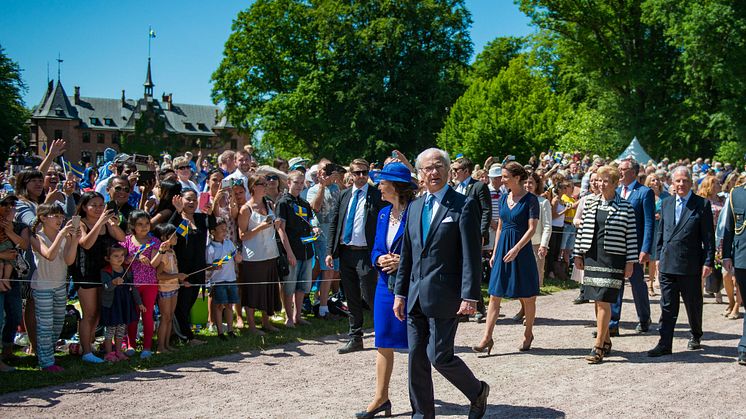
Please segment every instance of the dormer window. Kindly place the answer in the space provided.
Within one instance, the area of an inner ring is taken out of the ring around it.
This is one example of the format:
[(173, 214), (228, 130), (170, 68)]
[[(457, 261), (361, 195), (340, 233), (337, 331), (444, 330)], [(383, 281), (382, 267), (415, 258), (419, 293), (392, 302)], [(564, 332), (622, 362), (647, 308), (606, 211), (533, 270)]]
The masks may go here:
[(204, 131), (210, 131), (206, 124), (202, 123), (198, 123), (198, 126), (199, 130)]
[(96, 117), (90, 117), (89, 120), (90, 124), (93, 125), (100, 126), (101, 124), (100, 119)]
[(65, 116), (64, 111), (61, 107), (57, 107), (56, 109), (55, 107), (55, 115), (59, 117), (63, 117)]
[(186, 129), (190, 131), (195, 131), (195, 128), (193, 124), (189, 122), (184, 122), (185, 129)]
[(104, 118), (104, 124), (108, 126), (114, 126), (114, 122), (112, 118)]

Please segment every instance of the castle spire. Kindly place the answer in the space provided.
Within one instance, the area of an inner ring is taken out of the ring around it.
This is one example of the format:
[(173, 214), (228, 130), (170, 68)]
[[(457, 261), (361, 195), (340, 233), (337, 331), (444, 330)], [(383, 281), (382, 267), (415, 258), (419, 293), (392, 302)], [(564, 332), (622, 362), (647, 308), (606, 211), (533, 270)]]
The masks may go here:
[(148, 62), (146, 80), (144, 84), (145, 90), (144, 88), (145, 97), (152, 97), (153, 95), (153, 90), (154, 84), (152, 80), (151, 69), (151, 60), (152, 59), (148, 58)]

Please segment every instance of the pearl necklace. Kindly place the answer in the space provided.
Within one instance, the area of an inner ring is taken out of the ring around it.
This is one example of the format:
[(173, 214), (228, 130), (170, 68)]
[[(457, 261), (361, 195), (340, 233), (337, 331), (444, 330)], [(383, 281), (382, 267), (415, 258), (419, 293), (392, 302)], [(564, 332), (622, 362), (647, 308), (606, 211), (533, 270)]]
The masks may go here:
[(400, 224), (401, 220), (403, 219), (404, 211), (400, 211), (399, 213), (395, 215), (393, 208), (390, 214), (389, 221), (390, 226), (391, 225), (395, 225)]

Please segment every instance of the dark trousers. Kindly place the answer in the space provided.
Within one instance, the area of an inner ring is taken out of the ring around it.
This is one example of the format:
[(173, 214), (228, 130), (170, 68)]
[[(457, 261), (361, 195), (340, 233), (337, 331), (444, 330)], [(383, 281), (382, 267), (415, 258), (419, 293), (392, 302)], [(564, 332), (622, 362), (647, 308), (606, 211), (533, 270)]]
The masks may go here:
[(201, 285), (197, 284), (190, 287), (180, 287), (178, 293), (174, 316), (179, 328), (180, 333), (188, 339), (193, 339), (194, 335), (191, 329), (190, 315), (191, 309), (197, 299)]
[[(632, 276), (629, 279), (633, 294), (633, 297), (639, 321), (644, 326), (649, 326), (651, 319), (650, 304), (647, 285), (644, 280), (644, 273), (641, 265), (635, 262)], [(621, 316), (622, 305), (624, 290), (624, 286), (621, 287), (617, 302), (613, 303), (610, 308), (612, 312), (609, 327), (618, 329)]]
[(349, 310), (349, 336), (354, 339), (362, 339), (363, 333), (363, 313), (362, 300), (364, 299), (372, 311), (374, 302), (377, 274), (376, 270), (371, 266), (371, 252), (368, 250), (355, 250), (342, 246), (339, 251), (341, 283)]
[[(743, 300), (746, 295), (743, 290), (746, 290), (746, 269), (741, 269), (735, 268), (735, 277), (737, 282), (738, 290)], [(744, 318), (743, 328), (742, 332), (742, 336), (738, 346), (738, 353), (746, 353), (746, 318)], [(744, 307), (746, 307), (746, 299), (743, 302)]]
[(680, 296), (683, 300), (689, 321), (691, 336), (698, 341), (702, 336), (703, 296), (702, 292), (701, 279), (700, 275), (676, 275), (661, 273), (659, 278), (661, 293), (660, 303), (661, 307), (661, 315), (659, 331), (660, 335), (659, 345), (671, 350), (674, 331), (680, 309)]
[(412, 418), (435, 418), (434, 394), (431, 371), (431, 365), (472, 402), (477, 399), (481, 391), (481, 383), (463, 361), (454, 354), (454, 340), (458, 325), (457, 318), (428, 318), (421, 311), (419, 302), (415, 302), (413, 309), (407, 315), (407, 328), (409, 352), (408, 375), (410, 400), (413, 412)]

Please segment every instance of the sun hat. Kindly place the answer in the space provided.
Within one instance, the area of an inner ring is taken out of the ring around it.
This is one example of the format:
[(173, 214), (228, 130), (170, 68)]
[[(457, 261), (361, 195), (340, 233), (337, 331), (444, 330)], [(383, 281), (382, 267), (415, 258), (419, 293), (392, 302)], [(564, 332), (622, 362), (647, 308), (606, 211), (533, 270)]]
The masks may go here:
[(309, 160), (302, 157), (294, 157), (290, 159), (289, 159), (288, 163), (290, 170), (292, 170), (296, 168), (296, 166), (300, 165), (305, 166), (305, 164), (309, 162)]
[(382, 170), (371, 174), (370, 175), (372, 181), (377, 184), (382, 180), (404, 183), (408, 184), (414, 188), (418, 188), (418, 184), (413, 181), (411, 172), (405, 165), (399, 162), (393, 162), (384, 166)]
[(499, 164), (495, 164), (490, 167), (488, 174), (488, 177), (493, 178), (502, 177), (502, 166)]

